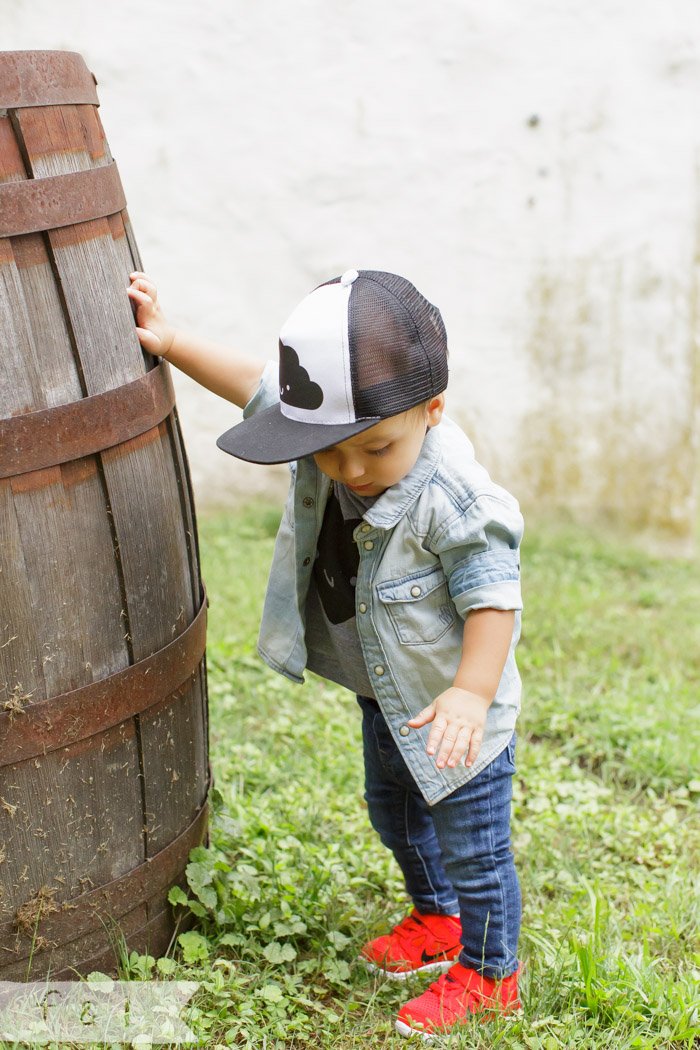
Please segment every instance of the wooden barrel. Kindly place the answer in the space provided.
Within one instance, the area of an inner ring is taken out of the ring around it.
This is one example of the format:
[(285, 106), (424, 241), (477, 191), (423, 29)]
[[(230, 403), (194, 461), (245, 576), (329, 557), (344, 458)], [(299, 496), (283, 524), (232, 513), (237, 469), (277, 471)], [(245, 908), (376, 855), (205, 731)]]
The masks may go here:
[(209, 780), (204, 652), (206, 605), (200, 580), (193, 500), (167, 364), (142, 353), (127, 292), (129, 272), (141, 266), (120, 183), (98, 115), (95, 81), (79, 55), (65, 52), (0, 52), (0, 980), (24, 979), (49, 974), (66, 979), (74, 972), (112, 968), (122, 933), (130, 949), (163, 953), (175, 931), (167, 890), (182, 879), (190, 849), (206, 838), (206, 799)]

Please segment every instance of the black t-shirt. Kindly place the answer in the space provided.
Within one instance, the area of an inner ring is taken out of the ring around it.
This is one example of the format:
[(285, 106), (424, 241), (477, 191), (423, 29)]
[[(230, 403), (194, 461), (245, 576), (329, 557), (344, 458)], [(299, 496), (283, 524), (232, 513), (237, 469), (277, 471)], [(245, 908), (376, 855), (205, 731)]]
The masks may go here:
[(357, 628), (355, 606), (355, 590), (359, 559), (359, 551), (352, 533), (362, 521), (363, 512), (374, 502), (374, 497), (363, 501), (340, 484), (334, 484), (329, 496), (319, 537), (306, 606), (306, 640), (308, 669), (357, 693), (369, 696), (373, 694), (363, 657)]

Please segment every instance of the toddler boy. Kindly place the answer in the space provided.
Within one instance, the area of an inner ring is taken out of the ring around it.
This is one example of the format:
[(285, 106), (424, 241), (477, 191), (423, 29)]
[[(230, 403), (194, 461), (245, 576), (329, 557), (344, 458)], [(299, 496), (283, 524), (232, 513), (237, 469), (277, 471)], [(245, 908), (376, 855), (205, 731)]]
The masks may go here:
[(510, 846), (510, 806), (520, 682), (513, 655), (520, 627), (519, 543), (523, 524), (515, 499), (489, 479), (463, 432), (443, 415), (448, 374), (446, 334), (440, 313), (405, 279), (385, 272), (352, 270), (312, 291), (291, 314), (280, 333), (279, 368), (172, 329), (161, 314), (153, 285), (143, 273), (131, 275), (141, 344), (244, 409), (244, 420), (219, 438), (221, 449), (246, 461), (291, 464), (291, 487), (276, 543), (260, 631), (259, 652), (273, 669), (300, 683), (307, 668), (356, 692), (362, 713), (366, 796), (371, 822), (400, 865), (414, 910), (389, 933), (365, 945), (360, 956), (367, 967), (399, 980), (416, 973), (442, 971), (440, 979), (401, 1008), (395, 1027), (403, 1034), (434, 1035), (478, 1013), (504, 1012), (519, 1006), (517, 988), (520, 891)]

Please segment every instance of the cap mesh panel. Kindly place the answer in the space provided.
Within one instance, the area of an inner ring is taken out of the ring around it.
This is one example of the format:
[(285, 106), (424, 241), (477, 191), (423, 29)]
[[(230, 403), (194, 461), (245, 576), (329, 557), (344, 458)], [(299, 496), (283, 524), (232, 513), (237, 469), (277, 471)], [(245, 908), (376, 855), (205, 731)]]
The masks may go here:
[(439, 310), (425, 299), (409, 281), (399, 276), (379, 271), (362, 271), (353, 284), (350, 297), (349, 316), (350, 357), (354, 405), (357, 418), (388, 417), (420, 404), (446, 388), (448, 376), (446, 332)]

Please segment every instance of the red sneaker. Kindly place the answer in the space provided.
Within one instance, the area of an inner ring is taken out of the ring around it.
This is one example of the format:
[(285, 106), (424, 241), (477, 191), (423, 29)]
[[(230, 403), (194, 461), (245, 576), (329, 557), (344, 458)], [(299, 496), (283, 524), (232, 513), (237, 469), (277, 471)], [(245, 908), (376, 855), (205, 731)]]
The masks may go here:
[(500, 981), (487, 978), (457, 962), (420, 996), (406, 1003), (400, 1010), (396, 1024), (397, 1031), (402, 1035), (421, 1034), (426, 1039), (431, 1039), (433, 1035), (446, 1032), (453, 1027), (465, 1022), (470, 1014), (491, 1014), (504, 1013), (521, 1008), (518, 996), (518, 971)]
[(422, 915), (415, 909), (403, 921), (393, 928), (392, 932), (365, 944), (359, 958), (369, 970), (381, 972), (394, 979), (403, 980), (415, 974), (447, 970), (458, 956), (462, 946), (460, 942), (461, 926), (459, 919), (453, 916), (435, 915)]

